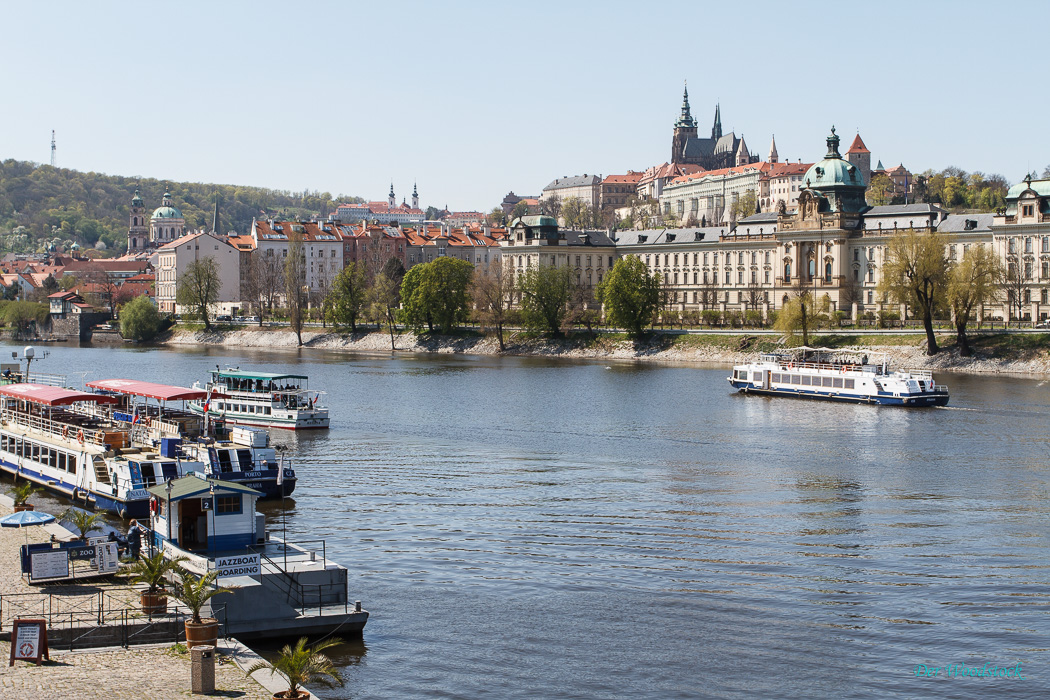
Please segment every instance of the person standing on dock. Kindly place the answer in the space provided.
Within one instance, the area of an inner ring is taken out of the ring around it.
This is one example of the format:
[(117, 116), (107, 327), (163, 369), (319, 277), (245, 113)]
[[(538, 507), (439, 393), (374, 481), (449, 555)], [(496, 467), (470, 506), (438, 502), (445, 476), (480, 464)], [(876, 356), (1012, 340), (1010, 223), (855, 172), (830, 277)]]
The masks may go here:
[(138, 524), (137, 520), (132, 519), (129, 524), (129, 528), (127, 534), (127, 538), (129, 550), (129, 556), (134, 560), (139, 559), (140, 555), (142, 533), (146, 530)]

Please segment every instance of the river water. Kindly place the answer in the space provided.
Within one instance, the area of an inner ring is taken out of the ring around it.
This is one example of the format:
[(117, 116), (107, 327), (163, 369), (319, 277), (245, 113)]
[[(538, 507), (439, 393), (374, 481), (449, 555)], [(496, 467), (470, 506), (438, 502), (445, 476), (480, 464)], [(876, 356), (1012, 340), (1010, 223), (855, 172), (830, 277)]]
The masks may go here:
[[(154, 350), (55, 347), (37, 369), (65, 373), (72, 384), (111, 376), (189, 385), (216, 365), (308, 374), (313, 388), (325, 389), (333, 418), (330, 432), (275, 437), (294, 449), (299, 482), (293, 501), (263, 504), (272, 526), (284, 519), (291, 539), (325, 538), (328, 554), (349, 568), (351, 595), (372, 613), (361, 642), (340, 646), (335, 656), (348, 682), (319, 694), (326, 698), (695, 698), (1040, 697), (1050, 690), (1050, 421), (1050, 385), (1043, 378), (938, 376), (953, 392), (948, 408), (908, 410), (741, 396), (730, 392), (726, 368), (461, 356), (372, 357), (306, 350), (277, 352), (229, 348)], [(916, 666), (1014, 667), (1020, 661), (1024, 678), (916, 677)]]

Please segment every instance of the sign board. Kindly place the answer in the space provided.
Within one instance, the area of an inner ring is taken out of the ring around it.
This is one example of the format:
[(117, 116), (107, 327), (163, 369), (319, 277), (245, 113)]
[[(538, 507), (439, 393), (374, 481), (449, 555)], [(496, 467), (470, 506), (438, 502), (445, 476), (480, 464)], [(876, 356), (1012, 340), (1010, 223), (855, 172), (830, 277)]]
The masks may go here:
[(34, 661), (37, 665), (41, 664), (43, 658), (49, 659), (47, 640), (46, 620), (40, 619), (15, 619), (12, 624), (10, 661), (8, 665), (13, 667), (15, 660)]
[(116, 542), (107, 542), (96, 545), (95, 554), (96, 568), (101, 573), (113, 573), (117, 571), (119, 567), (118, 547)]
[(32, 553), (30, 563), (30, 581), (44, 579), (69, 577), (69, 557), (67, 551), (62, 549)]
[(98, 536), (94, 537), (87, 537), (87, 544), (92, 547), (105, 542), (110, 541), (108, 536)]
[(236, 555), (216, 557), (215, 562), (215, 569), (218, 573), (218, 577), (237, 576), (257, 576), (261, 574), (260, 559), (260, 555), (257, 553), (253, 554)]
[(96, 556), (96, 546), (83, 545), (83, 546), (70, 547), (65, 550), (71, 560), (93, 560)]
[(186, 560), (179, 565), (191, 572), (202, 576), (207, 574), (207, 560), (195, 555), (189, 555), (184, 551), (178, 548), (169, 541), (164, 540), (162, 547), (166, 557), (170, 559), (182, 557)]
[(201, 506), (202, 510), (207, 511), (212, 509), (212, 498), (201, 498)]

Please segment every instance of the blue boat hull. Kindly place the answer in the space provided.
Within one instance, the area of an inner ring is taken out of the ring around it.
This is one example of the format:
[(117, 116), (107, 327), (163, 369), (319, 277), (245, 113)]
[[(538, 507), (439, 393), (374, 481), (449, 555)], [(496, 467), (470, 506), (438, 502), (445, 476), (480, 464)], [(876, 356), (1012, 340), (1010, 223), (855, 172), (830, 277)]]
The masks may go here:
[(122, 500), (112, 495), (77, 488), (74, 484), (48, 476), (24, 467), (20, 469), (14, 464), (0, 459), (0, 470), (14, 476), (24, 478), (37, 484), (53, 494), (71, 499), (74, 503), (91, 506), (95, 509), (113, 513), (125, 518), (149, 518), (149, 499)]
[(763, 389), (755, 387), (747, 381), (730, 380), (730, 384), (743, 393), (772, 396), (781, 396), (828, 401), (909, 407), (946, 406), (949, 400), (948, 392), (929, 392), (907, 396), (896, 396), (886, 393), (874, 395), (869, 395), (842, 393), (827, 393), (799, 388), (781, 388)]

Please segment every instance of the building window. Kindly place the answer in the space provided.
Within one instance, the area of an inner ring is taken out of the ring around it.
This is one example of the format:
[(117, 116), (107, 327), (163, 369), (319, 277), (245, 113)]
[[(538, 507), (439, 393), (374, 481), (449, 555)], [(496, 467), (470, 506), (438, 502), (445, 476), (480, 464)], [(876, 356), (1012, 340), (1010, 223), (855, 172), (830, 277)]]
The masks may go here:
[(869, 266), (867, 273), (867, 282), (869, 283), (873, 283), (874, 281), (874, 268)]
[(949, 259), (953, 261), (957, 259), (957, 250), (956, 245), (949, 245)]
[(242, 511), (242, 500), (240, 496), (215, 496), (215, 511), (216, 515), (234, 514), (240, 514)]
[(828, 261), (825, 264), (825, 282), (830, 284), (832, 276), (832, 262)]
[(1028, 217), (1033, 216), (1033, 205), (1023, 205), (1023, 216)]
[(873, 291), (869, 290), (867, 293), (867, 304), (870, 304), (869, 305), (873, 303)]
[(785, 283), (791, 279), (791, 262), (786, 262), (784, 266), (784, 277)]
[(1010, 238), (1008, 244), (1008, 252), (1011, 254), (1016, 254), (1016, 241), (1014, 238)]
[(737, 283), (739, 284), (743, 284), (744, 278), (743, 280), (744, 274), (743, 270), (738, 270), (738, 276), (737, 274), (738, 279)]

